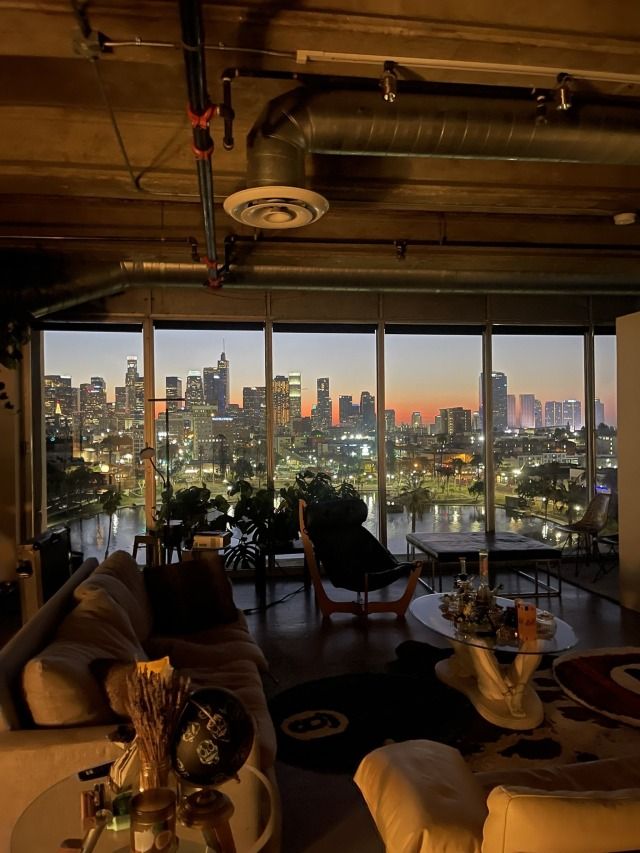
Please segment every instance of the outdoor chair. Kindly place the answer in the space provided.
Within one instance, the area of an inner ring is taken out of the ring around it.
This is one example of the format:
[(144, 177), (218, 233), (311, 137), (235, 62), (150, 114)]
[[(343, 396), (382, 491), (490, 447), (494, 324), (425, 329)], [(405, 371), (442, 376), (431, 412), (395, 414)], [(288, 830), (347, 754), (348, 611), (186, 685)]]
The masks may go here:
[[(367, 516), (367, 507), (363, 500), (350, 498), (326, 501), (307, 505), (302, 499), (299, 504), (300, 528), (306, 562), (313, 585), (317, 603), (324, 617), (337, 611), (366, 616), (370, 613), (391, 612), (402, 618), (413, 596), (422, 567), (421, 562), (400, 562), (362, 525)], [(402, 597), (394, 600), (369, 601), (369, 593), (388, 586), (403, 576), (409, 576)], [(357, 592), (357, 601), (339, 601), (328, 597), (320, 572), (321, 565), (332, 586)]]
[(567, 536), (563, 548), (576, 536), (577, 540), (575, 555), (576, 559), (576, 573), (578, 569), (581, 556), (583, 556), (586, 564), (590, 563), (591, 557), (595, 555), (596, 543), (597, 538), (607, 523), (610, 498), (609, 494), (599, 493), (591, 499), (582, 518), (570, 524), (564, 525), (556, 525), (556, 529), (566, 532)]

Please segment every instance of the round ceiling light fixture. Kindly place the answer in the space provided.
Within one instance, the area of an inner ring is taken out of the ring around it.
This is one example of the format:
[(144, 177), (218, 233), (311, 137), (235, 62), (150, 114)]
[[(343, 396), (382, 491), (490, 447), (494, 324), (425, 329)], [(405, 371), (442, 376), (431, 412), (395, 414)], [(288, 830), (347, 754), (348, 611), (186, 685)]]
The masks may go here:
[(637, 219), (637, 212), (621, 212), (613, 215), (614, 224), (619, 225), (631, 225), (636, 223)]
[(285, 229), (301, 227), (313, 223), (323, 216), (329, 208), (329, 202), (318, 193), (302, 188), (283, 186), (252, 187), (236, 192), (227, 198), (223, 205), (225, 212), (242, 224), (261, 229)]

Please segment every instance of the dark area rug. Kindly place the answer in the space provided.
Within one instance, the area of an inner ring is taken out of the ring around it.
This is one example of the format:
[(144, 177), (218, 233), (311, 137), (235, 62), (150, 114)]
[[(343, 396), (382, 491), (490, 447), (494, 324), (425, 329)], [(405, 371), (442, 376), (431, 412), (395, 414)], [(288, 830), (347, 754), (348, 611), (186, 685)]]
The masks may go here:
[(474, 770), (499, 769), (503, 766), (531, 766), (590, 760), (637, 752), (640, 757), (640, 731), (595, 713), (567, 696), (552, 677), (551, 660), (544, 659), (535, 677), (535, 686), (545, 706), (545, 718), (542, 725), (532, 731), (507, 731), (485, 721), (462, 694), (443, 685), (435, 676), (434, 664), (451, 652), (413, 640), (400, 645), (386, 672), (347, 674), (303, 683), (276, 695), (269, 703), (278, 739), (278, 759), (286, 763), (311, 770), (352, 774), (366, 753), (388, 742), (424, 738), (447, 743), (459, 749)]

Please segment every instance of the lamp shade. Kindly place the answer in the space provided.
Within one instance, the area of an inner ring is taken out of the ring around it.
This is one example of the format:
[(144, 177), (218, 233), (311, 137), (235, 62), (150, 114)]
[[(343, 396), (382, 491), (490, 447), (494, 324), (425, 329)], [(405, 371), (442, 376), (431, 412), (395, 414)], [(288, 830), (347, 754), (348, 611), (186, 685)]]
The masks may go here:
[(254, 736), (254, 728), (252, 719), (245, 707), (235, 694), (221, 688), (205, 687), (193, 691), (186, 701), (180, 714), (175, 731), (172, 758), (175, 773), (195, 786), (216, 786), (234, 778), (247, 759), (252, 747)]

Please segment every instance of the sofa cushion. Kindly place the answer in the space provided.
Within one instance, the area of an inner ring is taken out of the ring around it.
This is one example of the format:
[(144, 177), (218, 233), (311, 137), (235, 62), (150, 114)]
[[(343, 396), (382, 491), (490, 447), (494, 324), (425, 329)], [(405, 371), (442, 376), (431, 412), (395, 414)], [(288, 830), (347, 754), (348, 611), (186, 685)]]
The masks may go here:
[(86, 595), (90, 595), (92, 590), (99, 588), (105, 590), (119, 606), (125, 610), (136, 632), (138, 640), (145, 641), (151, 632), (153, 619), (151, 607), (145, 587), (143, 574), (131, 555), (124, 551), (116, 551), (97, 567), (90, 577), (75, 589), (75, 599), (80, 600)]
[(424, 740), (411, 740), (381, 747), (369, 753), (360, 763), (354, 778), (368, 806), (388, 853), (480, 853), (483, 824), (487, 813), (484, 793), (458, 751), (442, 743)]
[(484, 827), (482, 853), (549, 853), (601, 853), (605, 851), (634, 850), (640, 848), (640, 789), (634, 788), (615, 791), (543, 791), (534, 788), (498, 786), (490, 794), (487, 801), (489, 814)]
[(86, 592), (75, 608), (62, 622), (53, 641), (25, 665), (23, 673), (23, 690), (33, 721), (41, 726), (58, 726), (99, 723), (112, 721), (114, 717), (102, 686), (91, 670), (91, 663), (98, 659), (110, 658), (121, 661), (145, 660), (146, 656), (127, 615), (104, 590), (97, 588)]
[(233, 600), (232, 588), (221, 561), (198, 558), (179, 563), (150, 567), (145, 570), (145, 582), (153, 613), (153, 630), (155, 634), (182, 635), (233, 622), (237, 619), (237, 609)]
[(245, 634), (242, 639), (232, 636), (227, 639), (220, 638), (214, 643), (198, 643), (185, 639), (174, 637), (151, 637), (145, 646), (146, 651), (151, 658), (169, 657), (172, 665), (176, 669), (193, 668), (203, 668), (212, 670), (232, 660), (246, 660), (261, 669), (266, 670), (267, 664), (262, 651), (249, 635)]

